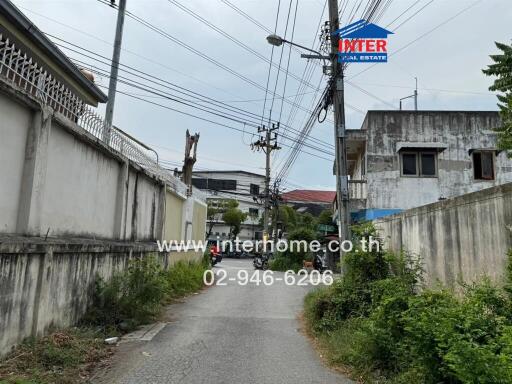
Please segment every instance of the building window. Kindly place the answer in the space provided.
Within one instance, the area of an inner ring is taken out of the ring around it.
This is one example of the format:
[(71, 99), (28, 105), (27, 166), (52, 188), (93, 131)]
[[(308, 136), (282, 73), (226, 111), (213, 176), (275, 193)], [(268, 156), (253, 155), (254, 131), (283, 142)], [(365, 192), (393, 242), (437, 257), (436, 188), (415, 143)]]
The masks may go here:
[(494, 167), (495, 160), (494, 162), (494, 151), (475, 151), (472, 156), (473, 157), (474, 180), (494, 180), (495, 176)]
[(403, 153), (402, 156), (402, 175), (407, 176), (417, 176), (417, 155), (414, 153)]
[(437, 153), (429, 151), (417, 151), (413, 152), (401, 152), (401, 176), (420, 177), (437, 177)]
[(197, 178), (193, 178), (192, 182), (193, 186), (199, 189), (206, 190), (206, 189), (214, 191), (236, 190), (237, 186), (237, 180), (221, 179), (217, 179)]
[(197, 188), (202, 190), (207, 189), (207, 179), (201, 178), (193, 178), (192, 181), (193, 186)]
[(421, 166), (420, 173), (421, 176), (436, 176), (436, 154), (434, 153), (420, 153), (420, 162)]
[(260, 191), (259, 185), (255, 184), (252, 184), (251, 182), (250, 187), (250, 194), (253, 195), (259, 195), (259, 191)]
[(259, 210), (256, 208), (249, 208), (249, 215), (255, 217), (259, 216)]

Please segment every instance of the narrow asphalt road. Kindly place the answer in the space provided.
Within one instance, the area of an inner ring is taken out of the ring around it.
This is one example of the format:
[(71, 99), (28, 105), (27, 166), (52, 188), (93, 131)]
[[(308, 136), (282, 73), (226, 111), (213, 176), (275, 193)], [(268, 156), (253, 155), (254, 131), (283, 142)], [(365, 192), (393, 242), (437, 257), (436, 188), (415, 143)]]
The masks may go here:
[[(141, 384), (200, 383), (216, 384), (265, 383), (316, 383), (320, 384), (351, 383), (348, 379), (325, 367), (308, 341), (299, 330), (298, 315), (302, 307), (303, 297), (311, 287), (307, 286), (288, 286), (281, 280), (270, 286), (257, 286), (254, 282), (242, 287), (234, 280), (241, 269), (253, 274), (252, 259), (239, 260), (225, 259), (214, 269), (217, 274), (227, 273), (226, 286), (214, 286), (188, 298), (182, 303), (170, 306), (167, 314), (172, 321), (149, 342), (134, 342), (121, 345), (111, 367), (92, 382), (97, 383)], [(284, 276), (276, 271), (275, 278)]]

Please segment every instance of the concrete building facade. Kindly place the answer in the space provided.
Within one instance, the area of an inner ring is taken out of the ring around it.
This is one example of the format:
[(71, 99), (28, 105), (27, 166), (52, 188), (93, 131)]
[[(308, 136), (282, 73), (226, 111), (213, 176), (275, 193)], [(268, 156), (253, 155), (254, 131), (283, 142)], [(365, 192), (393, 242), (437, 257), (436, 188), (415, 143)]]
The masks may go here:
[[(265, 176), (259, 174), (238, 170), (232, 171), (199, 171), (193, 172), (193, 185), (207, 194), (207, 201), (214, 204), (217, 200), (235, 199), (239, 204), (238, 208), (249, 215), (246, 220), (242, 225), (238, 236), (241, 240), (256, 240), (262, 238), (262, 228), (260, 221), (263, 215), (263, 210), (262, 197), (264, 193), (265, 183)], [(207, 221), (207, 228), (213, 223), (213, 227), (209, 239), (215, 239), (219, 238), (222, 240), (229, 238), (230, 228), (222, 221), (221, 217), (213, 218), (214, 224), (209, 218)]]
[(507, 158), (506, 154), (498, 150), (495, 130), (500, 124), (499, 112), (481, 111), (369, 111), (360, 130), (348, 130), (347, 149), (350, 180), (349, 184), (352, 216), (355, 220), (372, 219), (416, 207), (502, 184), (512, 181), (512, 161)]

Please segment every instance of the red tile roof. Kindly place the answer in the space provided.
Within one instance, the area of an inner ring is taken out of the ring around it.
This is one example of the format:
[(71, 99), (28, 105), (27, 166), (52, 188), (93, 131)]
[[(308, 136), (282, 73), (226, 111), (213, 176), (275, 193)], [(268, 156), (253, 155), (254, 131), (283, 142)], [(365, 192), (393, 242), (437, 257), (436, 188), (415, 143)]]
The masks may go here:
[(335, 197), (336, 193), (335, 191), (309, 190), (294, 190), (282, 194), (281, 196), (284, 201), (288, 201), (292, 202), (296, 201), (305, 202), (332, 203)]

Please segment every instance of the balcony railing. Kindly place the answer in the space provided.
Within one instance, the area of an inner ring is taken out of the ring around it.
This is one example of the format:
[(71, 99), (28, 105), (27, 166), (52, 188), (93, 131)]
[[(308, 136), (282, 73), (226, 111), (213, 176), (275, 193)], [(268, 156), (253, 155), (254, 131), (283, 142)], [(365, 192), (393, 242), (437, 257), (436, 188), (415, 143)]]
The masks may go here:
[(366, 180), (349, 180), (349, 198), (354, 200), (359, 199), (366, 199), (367, 197), (367, 184)]

